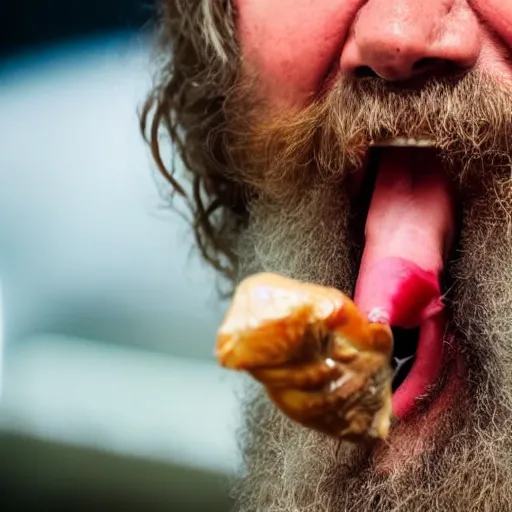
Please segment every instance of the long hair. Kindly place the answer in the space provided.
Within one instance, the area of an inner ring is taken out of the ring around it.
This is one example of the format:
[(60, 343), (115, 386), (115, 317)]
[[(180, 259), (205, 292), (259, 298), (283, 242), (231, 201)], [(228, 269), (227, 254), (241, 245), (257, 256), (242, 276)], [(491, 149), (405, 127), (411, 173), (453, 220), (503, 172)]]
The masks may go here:
[[(247, 216), (243, 185), (230, 175), (226, 146), (225, 127), (226, 123), (225, 104), (228, 93), (236, 83), (240, 61), (234, 26), (234, 11), (230, 0), (162, 0), (158, 10), (158, 30), (156, 36), (156, 74), (153, 87), (143, 107), (140, 118), (141, 128), (157, 167), (171, 187), (171, 198), (177, 194), (184, 197), (192, 214), (193, 230), (202, 256), (216, 269), (232, 281), (236, 274), (237, 260), (234, 248), (234, 241)], [(160, 142), (161, 131), (172, 143), (172, 159), (165, 163)], [(178, 156), (183, 164), (187, 180), (192, 184), (188, 193), (176, 177)]]

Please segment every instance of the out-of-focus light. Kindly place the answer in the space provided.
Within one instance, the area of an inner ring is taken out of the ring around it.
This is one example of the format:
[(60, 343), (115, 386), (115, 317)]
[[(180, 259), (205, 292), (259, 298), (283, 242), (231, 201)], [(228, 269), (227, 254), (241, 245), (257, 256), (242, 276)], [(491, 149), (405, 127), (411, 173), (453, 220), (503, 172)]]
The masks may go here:
[(3, 356), (4, 350), (4, 327), (3, 304), (3, 298), (2, 283), (0, 280), (0, 401), (2, 397), (3, 385), (3, 366), (4, 360)]
[(184, 358), (211, 357), (211, 340), (226, 308), (215, 293), (215, 275), (201, 260), (190, 229), (164, 198), (170, 188), (156, 183), (160, 179), (139, 130), (138, 110), (152, 85), (149, 45), (141, 37), (128, 36), (90, 39), (45, 50), (0, 66), (0, 274), (3, 278), (7, 321), (5, 335), (8, 346), (39, 332), (63, 332), (87, 339), (153, 349)]
[(5, 379), (6, 383), (0, 420), (0, 430), (19, 433), (40, 439), (103, 450), (109, 452), (229, 475), (235, 474), (240, 464), (236, 436), (240, 423), (240, 407), (237, 398), (242, 380), (219, 367), (214, 362), (182, 359), (136, 350), (55, 335), (39, 335), (26, 340), (6, 352)]

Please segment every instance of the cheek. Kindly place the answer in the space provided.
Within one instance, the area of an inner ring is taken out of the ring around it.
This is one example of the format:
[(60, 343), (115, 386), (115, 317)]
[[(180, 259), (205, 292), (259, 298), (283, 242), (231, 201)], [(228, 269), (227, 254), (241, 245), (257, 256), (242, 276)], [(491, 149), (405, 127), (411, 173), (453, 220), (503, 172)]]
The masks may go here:
[(336, 65), (340, 51), (356, 12), (364, 0), (237, 0), (238, 18), (237, 22), (238, 36), (242, 49), (245, 71), (256, 72), (263, 86), (269, 102), (274, 105), (301, 105), (317, 92), (328, 72)]
[(512, 0), (469, 0), (475, 10), (485, 21), (490, 28), (499, 35), (501, 39), (505, 42), (509, 50), (512, 48)]

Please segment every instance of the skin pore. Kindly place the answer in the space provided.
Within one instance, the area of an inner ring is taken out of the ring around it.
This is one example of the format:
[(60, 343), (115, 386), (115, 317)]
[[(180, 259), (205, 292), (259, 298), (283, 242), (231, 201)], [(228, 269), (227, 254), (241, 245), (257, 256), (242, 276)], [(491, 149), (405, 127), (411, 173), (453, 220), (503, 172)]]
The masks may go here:
[(284, 0), (279, 2), (252, 0), (237, 0), (238, 18), (238, 33), (246, 67), (256, 69), (266, 89), (267, 101), (285, 107), (305, 104), (311, 96), (317, 94), (328, 74), (339, 71), (346, 76), (353, 75), (359, 66), (368, 66), (385, 79), (396, 80), (423, 72), (421, 64), (416, 71), (410, 69), (423, 59), (445, 60), (463, 68), (475, 67), (478, 71), (509, 81), (512, 77), (512, 71), (507, 61), (512, 39), (512, 4), (507, 1), (434, 0), (430, 2), (416, 2), (412, 0), (373, 0), (369, 2), (361, 0), (323, 0), (319, 2)]
[(511, 189), (512, 85), (512, 0), (237, 0), (233, 3), (215, 0), (168, 0), (162, 3), (159, 70), (142, 121), (159, 168), (179, 193), (171, 166), (160, 159), (158, 128), (166, 127), (196, 191), (189, 199), (198, 243), (203, 255), (235, 284), (248, 274), (264, 270), (336, 287), (349, 294), (353, 293), (361, 251), (360, 207), (353, 186), (365, 165), (371, 141), (399, 136), (433, 139), (460, 204), (460, 231), (446, 270), (445, 297), (449, 318), (445, 338), (446, 356), (438, 383), (423, 397), (417, 414), (395, 425), (389, 439), (380, 445), (362, 448), (338, 442), (292, 424), (272, 406), (258, 387), (249, 386), (243, 403), (245, 422), (242, 437), (244, 466), (234, 492), (239, 512), (428, 511), (509, 511), (512, 500), (512, 288), (512, 193)]

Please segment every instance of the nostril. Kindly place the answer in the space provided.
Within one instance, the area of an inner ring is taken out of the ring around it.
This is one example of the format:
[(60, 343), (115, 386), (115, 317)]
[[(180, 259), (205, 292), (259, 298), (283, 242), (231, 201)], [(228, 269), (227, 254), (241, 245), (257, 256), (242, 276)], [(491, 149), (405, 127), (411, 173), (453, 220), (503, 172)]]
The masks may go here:
[(380, 65), (380, 73), (370, 66), (366, 65), (362, 65), (355, 68), (353, 74), (358, 79), (371, 78), (386, 77), (387, 80), (400, 81), (406, 81), (415, 77), (435, 75), (444, 73), (448, 73), (456, 67), (456, 64), (448, 60), (437, 58), (432, 58), (426, 57), (409, 64), (408, 71), (404, 72), (405, 64), (402, 70), (399, 67)]
[(423, 58), (413, 63), (413, 74), (418, 75), (443, 76), (448, 77), (462, 74), (469, 69), (453, 60), (438, 58)]
[(426, 81), (432, 78), (454, 78), (462, 75), (468, 70), (453, 60), (440, 58), (425, 57), (410, 63), (407, 71), (405, 65), (401, 68), (394, 66), (387, 66), (381, 63), (380, 68), (367, 65), (361, 65), (352, 69), (352, 76), (358, 79), (383, 78), (387, 81), (403, 84), (410, 83), (416, 83), (417, 80)]
[(368, 66), (360, 66), (355, 69), (354, 74), (356, 78), (373, 78), (378, 76), (372, 68)]
[(413, 69), (417, 71), (425, 71), (439, 67), (443, 67), (447, 64), (443, 59), (435, 58), (423, 58), (413, 63)]

